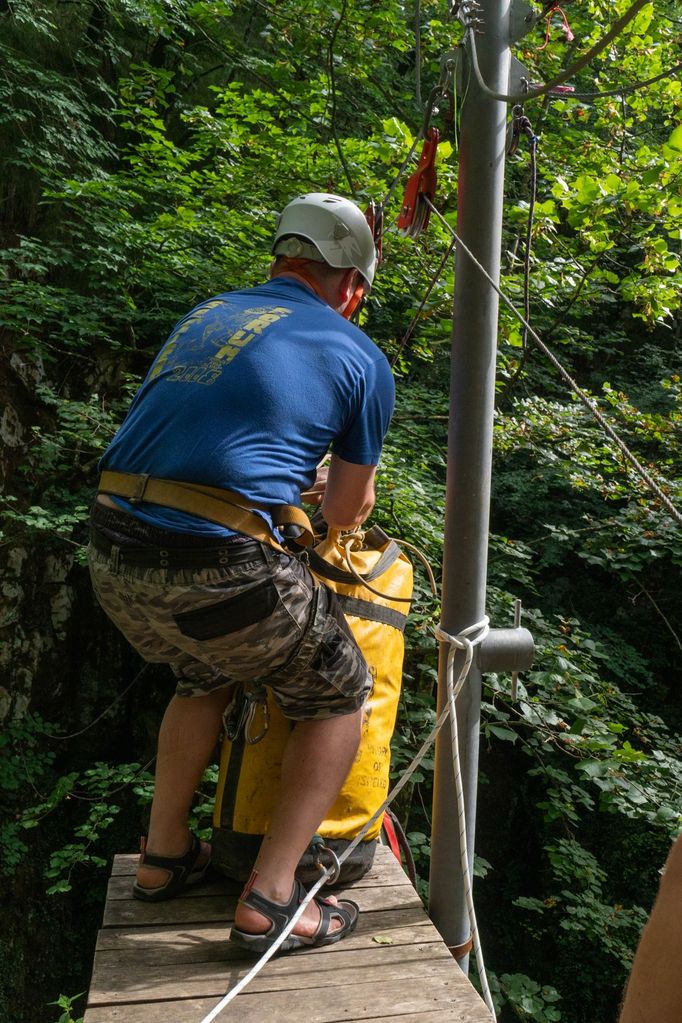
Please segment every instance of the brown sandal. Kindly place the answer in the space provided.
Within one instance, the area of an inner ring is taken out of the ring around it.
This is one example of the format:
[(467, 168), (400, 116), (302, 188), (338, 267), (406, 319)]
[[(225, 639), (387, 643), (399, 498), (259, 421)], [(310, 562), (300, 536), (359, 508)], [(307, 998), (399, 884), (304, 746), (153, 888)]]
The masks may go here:
[(146, 852), (146, 838), (141, 838), (141, 854), (140, 865), (159, 868), (169, 871), (171, 875), (165, 884), (154, 888), (144, 887), (135, 882), (133, 886), (133, 897), (150, 902), (163, 901), (177, 896), (189, 885), (196, 884), (205, 878), (211, 867), (211, 855), (205, 864), (197, 866), (202, 850), (201, 841), (192, 834), (189, 850), (182, 857), (164, 857)]
[[(287, 904), (273, 902), (252, 888), (239, 898), (243, 904), (267, 917), (272, 923), (268, 931), (260, 934), (252, 934), (233, 927), (230, 934), (230, 941), (241, 948), (259, 955), (269, 950), (291, 919), (307, 894), (300, 881), (295, 880), (291, 898)], [(355, 902), (347, 899), (336, 903), (317, 895), (313, 900), (320, 910), (320, 922), (314, 934), (309, 937), (290, 933), (279, 948), (278, 954), (305, 947), (318, 947), (338, 942), (354, 930), (358, 920), (359, 908)], [(330, 930), (334, 918), (341, 921), (342, 926), (334, 930)]]

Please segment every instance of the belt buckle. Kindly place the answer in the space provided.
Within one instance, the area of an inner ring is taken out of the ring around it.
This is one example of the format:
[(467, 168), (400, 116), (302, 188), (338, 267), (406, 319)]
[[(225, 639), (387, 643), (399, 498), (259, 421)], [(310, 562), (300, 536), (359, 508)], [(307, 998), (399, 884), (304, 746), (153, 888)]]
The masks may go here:
[(231, 560), (230, 556), (229, 547), (226, 546), (218, 548), (217, 556), (218, 564), (222, 566), (229, 565)]
[(129, 502), (134, 505), (141, 503), (143, 501), (146, 488), (150, 478), (150, 474), (140, 474), (136, 480), (134, 493), (128, 498)]
[(159, 555), (159, 564), (160, 568), (168, 568), (170, 563), (169, 560), (169, 551), (166, 549), (159, 549), (158, 553)]

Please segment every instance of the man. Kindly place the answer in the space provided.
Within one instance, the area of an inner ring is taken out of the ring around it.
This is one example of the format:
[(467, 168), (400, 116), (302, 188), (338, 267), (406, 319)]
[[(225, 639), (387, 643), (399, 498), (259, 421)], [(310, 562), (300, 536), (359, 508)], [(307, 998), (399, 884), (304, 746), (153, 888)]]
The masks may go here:
[[(376, 264), (373, 235), (356, 204), (337, 196), (314, 192), (294, 199), (283, 211), (275, 234), (270, 282), (255, 288), (220, 295), (196, 307), (178, 324), (154, 362), (124, 422), (102, 460), (103, 476), (92, 516), (91, 576), (103, 608), (145, 659), (170, 663), (179, 683), (161, 724), (149, 834), (143, 842), (134, 895), (151, 901), (171, 897), (205, 874), (211, 850), (188, 833), (188, 814), (194, 792), (213, 751), (234, 682), (267, 682), (282, 712), (296, 722), (284, 755), (279, 799), (249, 881), (238, 903), (231, 940), (259, 954), (269, 948), (299, 905), (304, 893), (293, 874), (300, 858), (348, 774), (359, 743), (362, 707), (370, 687), (369, 672), (329, 589), (315, 585), (304, 561), (272, 545), (271, 535), (281, 506), (300, 506), (301, 495), (319, 504), (330, 529), (360, 526), (374, 505), (374, 475), (394, 402), (393, 380), (386, 358), (348, 318), (372, 282)], [(308, 907), (281, 950), (340, 940), (356, 926), (358, 910), (354, 902), (316, 899)], [(329, 474), (315, 469), (330, 450)]]
[(682, 836), (679, 836), (673, 845), (662, 873), (658, 894), (649, 919), (642, 933), (625, 994), (619, 1023), (678, 1023), (682, 1018), (682, 972), (681, 965), (682, 929)]

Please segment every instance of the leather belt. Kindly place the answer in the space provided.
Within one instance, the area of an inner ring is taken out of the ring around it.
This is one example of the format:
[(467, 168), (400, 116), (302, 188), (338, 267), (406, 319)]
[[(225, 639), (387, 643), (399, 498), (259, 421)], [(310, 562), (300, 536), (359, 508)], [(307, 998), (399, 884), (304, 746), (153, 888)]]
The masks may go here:
[(216, 567), (227, 567), (257, 561), (267, 561), (268, 557), (261, 542), (255, 541), (204, 548), (121, 547), (95, 529), (91, 529), (91, 544), (98, 552), (111, 557), (117, 567), (121, 565), (152, 568), (193, 569)]

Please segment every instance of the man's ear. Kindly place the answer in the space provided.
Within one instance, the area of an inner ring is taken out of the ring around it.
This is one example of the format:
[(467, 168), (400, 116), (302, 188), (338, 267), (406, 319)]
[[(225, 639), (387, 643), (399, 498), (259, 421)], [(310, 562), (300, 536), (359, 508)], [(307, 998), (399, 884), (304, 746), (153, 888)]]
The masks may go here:
[(339, 302), (342, 305), (347, 303), (354, 294), (358, 283), (359, 276), (358, 271), (350, 267), (342, 277), (338, 288)]

